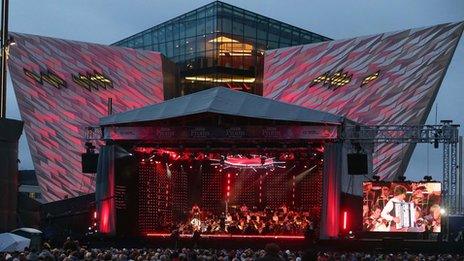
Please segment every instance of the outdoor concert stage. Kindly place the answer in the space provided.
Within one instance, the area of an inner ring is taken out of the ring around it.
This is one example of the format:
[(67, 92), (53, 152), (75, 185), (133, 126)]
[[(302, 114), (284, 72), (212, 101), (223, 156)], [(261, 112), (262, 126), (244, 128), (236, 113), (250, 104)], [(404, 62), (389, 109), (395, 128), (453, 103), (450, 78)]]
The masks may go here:
[(98, 231), (106, 235), (158, 238), (169, 237), (173, 232), (179, 234), (179, 238), (191, 238), (195, 230), (204, 239), (258, 239), (303, 240), (305, 233), (311, 233), (315, 230), (321, 238), (338, 237), (342, 223), (340, 212), (341, 180), (346, 177), (346, 156), (351, 144), (340, 143), (340, 134), (343, 126), (356, 124), (343, 117), (272, 100), (255, 95), (218, 87), (142, 108), (105, 117), (100, 120), (105, 144), (101, 149), (97, 177), (96, 199), (98, 212)]

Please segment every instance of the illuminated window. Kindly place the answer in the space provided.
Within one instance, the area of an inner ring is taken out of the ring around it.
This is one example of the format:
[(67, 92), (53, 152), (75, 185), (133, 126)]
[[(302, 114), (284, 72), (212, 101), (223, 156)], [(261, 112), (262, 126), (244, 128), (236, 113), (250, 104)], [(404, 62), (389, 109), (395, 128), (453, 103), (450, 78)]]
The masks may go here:
[(193, 81), (203, 82), (222, 83), (252, 83), (256, 80), (255, 79), (254, 77), (239, 77), (241, 78), (235, 77), (218, 77), (200, 76), (188, 76), (190, 77), (185, 77), (186, 80)]
[(211, 43), (219, 43), (219, 55), (222, 56), (250, 56), (252, 55), (253, 47), (252, 45), (244, 43), (240, 43), (239, 41), (223, 36), (219, 36), (209, 41)]
[(342, 70), (341, 70), (337, 72), (333, 74), (332, 75), (329, 71), (319, 76), (312, 81), (311, 86), (316, 85), (320, 83), (322, 83), (322, 85), (327, 85), (330, 87), (338, 87), (336, 88), (343, 86), (347, 84), (351, 81), (352, 77), (352, 75), (350, 75)]
[(361, 84), (361, 88), (362, 87), (375, 80), (379, 77), (380, 73), (380, 71), (378, 71), (373, 74), (366, 76), (363, 80)]

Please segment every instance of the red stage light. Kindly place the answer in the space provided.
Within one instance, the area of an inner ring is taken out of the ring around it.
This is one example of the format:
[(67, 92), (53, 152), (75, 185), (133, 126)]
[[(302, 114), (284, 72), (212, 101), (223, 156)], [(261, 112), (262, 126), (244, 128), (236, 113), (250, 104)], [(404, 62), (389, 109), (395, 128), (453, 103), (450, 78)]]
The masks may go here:
[(347, 228), (347, 218), (348, 214), (347, 211), (344, 211), (343, 214), (343, 230), (346, 230)]
[(97, 211), (94, 211), (93, 215), (94, 219), (97, 219)]

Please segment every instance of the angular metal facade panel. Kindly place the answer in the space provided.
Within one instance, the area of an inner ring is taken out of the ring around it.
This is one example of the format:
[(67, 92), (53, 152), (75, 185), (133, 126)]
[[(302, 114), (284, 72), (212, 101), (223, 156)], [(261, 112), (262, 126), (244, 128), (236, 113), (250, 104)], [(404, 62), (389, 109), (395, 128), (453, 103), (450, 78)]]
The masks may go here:
[[(424, 124), (463, 30), (464, 22), (444, 24), (425, 28), (415, 29), (377, 35), (298, 46), (268, 51), (265, 56), (263, 94), (266, 97), (344, 116), (361, 123), (371, 125), (391, 124), (410, 125)], [(402, 144), (383, 144), (377, 146), (374, 161), (374, 172), (387, 179), (404, 173), (414, 146)], [(346, 84), (336, 87), (330, 84), (336, 78), (340, 80), (349, 80)], [(313, 80), (326, 74), (330, 79), (323, 83), (316, 84)], [(378, 78), (364, 85), (361, 84), (367, 77), (375, 74), (378, 71)]]
[[(80, 154), (84, 152), (84, 144), (85, 126), (98, 126), (99, 118), (107, 115), (107, 100), (112, 97), (113, 112), (117, 113), (163, 101), (163, 61), (161, 53), (117, 47), (22, 34), (12, 34), (17, 44), (10, 47), (9, 68), (13, 84), (31, 153), (39, 184), (46, 200), (51, 201), (93, 192), (95, 188), (95, 174), (82, 174)], [(104, 80), (110, 80), (112, 87), (108, 84)], [(79, 80), (79, 74), (84, 78)]]

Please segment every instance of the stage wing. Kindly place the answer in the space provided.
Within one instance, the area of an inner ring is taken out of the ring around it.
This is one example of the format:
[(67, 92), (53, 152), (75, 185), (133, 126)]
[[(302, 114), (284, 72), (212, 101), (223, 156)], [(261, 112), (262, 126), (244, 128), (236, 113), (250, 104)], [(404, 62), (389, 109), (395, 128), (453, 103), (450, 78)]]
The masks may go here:
[(9, 68), (22, 119), (25, 123), (25, 130), (39, 184), (46, 200), (51, 201), (93, 192), (95, 187), (94, 174), (82, 174), (80, 154), (84, 152), (84, 128), (89, 125), (97, 126), (99, 118), (107, 115), (107, 100), (112, 97), (113, 111), (117, 113), (163, 101), (163, 87), (169, 80), (163, 72), (163, 68), (170, 68), (170, 63), (160, 53), (116, 47), (30, 35), (13, 33), (15, 44), (10, 47)]
[[(264, 96), (270, 98), (340, 115), (346, 116), (355, 121), (369, 125), (394, 124), (416, 125), (425, 123), (464, 27), (464, 22), (444, 24), (425, 28), (407, 30), (370, 36), (305, 45), (266, 51), (263, 85)], [(398, 144), (383, 144), (376, 147), (373, 171), (385, 179), (390, 179), (404, 172), (413, 150), (414, 145)]]

